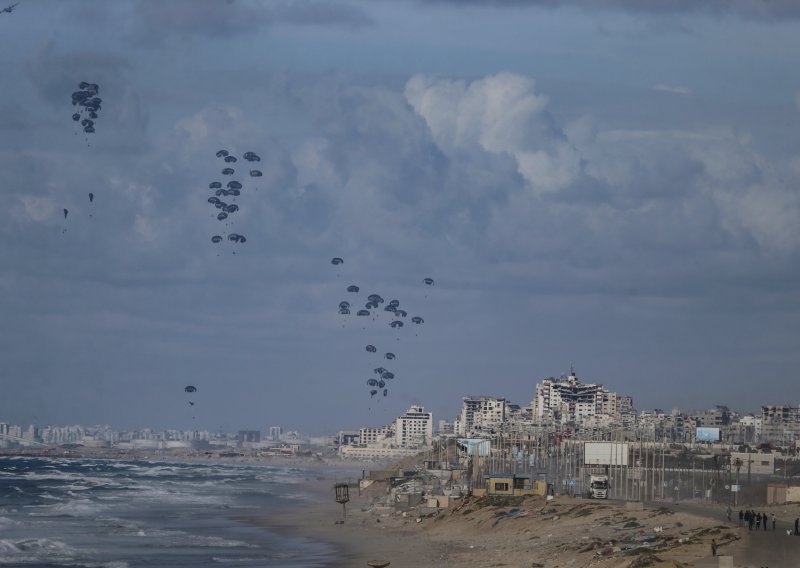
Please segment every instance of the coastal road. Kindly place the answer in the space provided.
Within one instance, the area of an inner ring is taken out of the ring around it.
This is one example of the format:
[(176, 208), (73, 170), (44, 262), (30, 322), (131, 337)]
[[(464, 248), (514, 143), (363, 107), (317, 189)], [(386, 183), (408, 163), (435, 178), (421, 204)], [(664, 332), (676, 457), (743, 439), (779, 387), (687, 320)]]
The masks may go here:
[[(733, 556), (735, 567), (797, 568), (800, 564), (800, 536), (787, 535), (785, 531), (793, 529), (795, 519), (800, 513), (773, 508), (761, 507), (760, 512), (766, 511), (770, 516), (774, 511), (776, 515), (776, 531), (771, 530), (771, 521), (768, 523), (768, 531), (751, 531), (746, 527), (738, 527), (738, 509), (733, 512), (731, 522), (727, 521), (724, 506), (699, 503), (683, 502), (676, 504), (648, 504), (652, 506), (667, 506), (671, 509), (705, 517), (718, 522), (716, 524), (729, 526), (734, 534), (740, 537), (739, 541), (720, 547), (719, 554)], [(690, 564), (696, 568), (719, 565), (710, 556), (709, 549), (709, 558)]]

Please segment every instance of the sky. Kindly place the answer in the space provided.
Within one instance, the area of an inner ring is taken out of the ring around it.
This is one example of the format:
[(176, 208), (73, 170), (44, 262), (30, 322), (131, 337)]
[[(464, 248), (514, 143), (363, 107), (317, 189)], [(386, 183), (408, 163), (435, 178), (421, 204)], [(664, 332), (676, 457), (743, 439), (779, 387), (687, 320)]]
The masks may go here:
[[(580, 379), (633, 397), (637, 409), (704, 409), (722, 403), (742, 413), (758, 412), (761, 404), (800, 404), (796, 389), (800, 357), (800, 9), (794, 1), (471, 0), (467, 1), (170, 0), (21, 0), (12, 13), (0, 13), (0, 176), (3, 207), (0, 211), (0, 421), (22, 424), (109, 424), (114, 428), (263, 429), (273, 425), (314, 433), (387, 424), (413, 404), (423, 404), (437, 419), (454, 419), (465, 395), (502, 396), (524, 407), (534, 398), (536, 382), (575, 369)], [(102, 103), (92, 135), (72, 121), (71, 95), (82, 81), (99, 84)], [(240, 210), (218, 222), (209, 182), (241, 180)], [(409, 312), (398, 330), (386, 311), (355, 317), (373, 292)], [(380, 365), (394, 372), (385, 398), (366, 384)], [(233, 179), (221, 175), (220, 148), (240, 158)], [(262, 178), (249, 178), (246, 151), (257, 152)], [(246, 243), (210, 242), (234, 232), (245, 235)], [(352, 316), (338, 315), (340, 301), (352, 303)]]

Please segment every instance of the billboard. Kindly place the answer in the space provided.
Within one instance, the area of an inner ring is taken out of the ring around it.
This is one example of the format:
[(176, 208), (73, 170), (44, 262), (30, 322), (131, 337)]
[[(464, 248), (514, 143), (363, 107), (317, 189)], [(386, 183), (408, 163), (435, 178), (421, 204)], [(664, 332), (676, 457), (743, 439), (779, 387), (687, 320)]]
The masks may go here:
[(715, 427), (698, 427), (696, 430), (696, 441), (701, 442), (717, 442), (721, 440), (720, 429)]
[(584, 442), (584, 465), (591, 465), (628, 466), (629, 444), (620, 442)]

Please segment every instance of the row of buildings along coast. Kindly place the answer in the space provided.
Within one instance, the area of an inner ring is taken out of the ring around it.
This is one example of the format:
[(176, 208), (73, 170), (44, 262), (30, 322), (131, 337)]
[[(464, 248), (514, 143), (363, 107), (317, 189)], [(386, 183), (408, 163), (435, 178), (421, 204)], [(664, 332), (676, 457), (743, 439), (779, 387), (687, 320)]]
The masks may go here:
[(733, 445), (774, 444), (780, 446), (794, 445), (800, 438), (800, 406), (782, 405), (764, 405), (759, 414), (741, 414), (721, 404), (709, 409), (690, 411), (675, 409), (667, 413), (662, 410), (636, 411), (632, 395), (619, 395), (600, 384), (581, 381), (572, 368), (568, 374), (544, 379), (536, 385), (534, 398), (525, 407), (499, 396), (466, 396), (462, 398), (461, 410), (453, 420), (439, 420), (434, 429), (434, 415), (416, 404), (388, 425), (340, 431), (335, 442), (339, 453), (343, 458), (370, 459), (407, 456), (429, 447), (434, 437), (490, 437), (499, 433), (527, 433), (547, 431), (569, 439), (598, 440), (620, 439), (685, 444), (693, 444), (708, 430), (717, 436), (717, 441)]

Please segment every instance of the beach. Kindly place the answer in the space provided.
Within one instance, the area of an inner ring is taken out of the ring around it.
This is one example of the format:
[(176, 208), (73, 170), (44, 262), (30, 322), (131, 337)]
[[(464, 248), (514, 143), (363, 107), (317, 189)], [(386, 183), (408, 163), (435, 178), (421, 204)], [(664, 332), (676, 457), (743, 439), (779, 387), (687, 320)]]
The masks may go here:
[(333, 483), (322, 482), (313, 489), (314, 498), (298, 506), (282, 510), (277, 515), (248, 517), (247, 522), (289, 534), (300, 534), (336, 547), (338, 560), (333, 566), (364, 567), (371, 561), (391, 562), (390, 568), (429, 566), (480, 568), (493, 566), (555, 568), (594, 566), (603, 568), (680, 567), (719, 567), (719, 559), (712, 557), (712, 539), (718, 546), (718, 556), (732, 556), (735, 567), (768, 566), (772, 568), (794, 568), (800, 555), (800, 537), (788, 536), (786, 530), (800, 510), (798, 505), (758, 508), (778, 515), (780, 530), (752, 531), (738, 525), (736, 514), (728, 523), (723, 505), (688, 502), (674, 505), (628, 503), (559, 497), (549, 501), (542, 497), (517, 498), (509, 500), (473, 499), (464, 504), (433, 512), (426, 508), (399, 512), (374, 504), (381, 496), (374, 491), (352, 494), (344, 519), (341, 506), (334, 501)]

